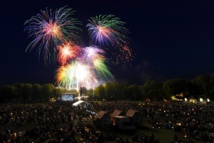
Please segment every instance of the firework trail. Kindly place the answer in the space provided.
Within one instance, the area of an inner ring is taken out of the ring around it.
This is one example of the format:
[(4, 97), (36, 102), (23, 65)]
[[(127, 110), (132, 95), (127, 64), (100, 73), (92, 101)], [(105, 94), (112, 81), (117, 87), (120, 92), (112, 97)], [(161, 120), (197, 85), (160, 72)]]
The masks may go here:
[(68, 8), (65, 6), (53, 12), (50, 10), (42, 11), (35, 16), (31, 17), (32, 18), (28, 20), (25, 22), (26, 28), (25, 26), (25, 31), (28, 31), (29, 37), (33, 37), (33, 39), (26, 49), (26, 51), (30, 51), (34, 48), (37, 47), (37, 48), (39, 55), (44, 55), (44, 59), (49, 61), (50, 62), (54, 61), (56, 60), (57, 50), (57, 46), (66, 42), (70, 40), (75, 41), (79, 40), (79, 38), (78, 34), (81, 30), (75, 25), (79, 25), (80, 23), (77, 19), (70, 17), (73, 15), (74, 11), (70, 8)]
[(98, 58), (94, 60), (93, 63), (93, 64), (95, 68), (96, 73), (102, 77), (104, 78), (102, 79), (108, 79), (113, 78), (113, 76), (109, 70), (105, 63), (105, 59), (103, 58)]

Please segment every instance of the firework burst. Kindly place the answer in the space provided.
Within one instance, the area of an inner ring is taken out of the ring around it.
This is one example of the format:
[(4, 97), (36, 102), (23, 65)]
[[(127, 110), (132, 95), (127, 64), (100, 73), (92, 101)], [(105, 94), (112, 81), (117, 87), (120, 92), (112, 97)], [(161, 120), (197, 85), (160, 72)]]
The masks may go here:
[(92, 71), (90, 66), (81, 62), (77, 61), (73, 61), (73, 62), (64, 66), (61, 66), (57, 71), (56, 80), (57, 78), (57, 83), (58, 83), (63, 86), (67, 88), (68, 89), (74, 88), (78, 90), (79, 90), (79, 87), (82, 86), (89, 88), (94, 88), (97, 83), (97, 78)]
[(107, 60), (106, 55), (114, 57), (118, 60), (126, 61), (130, 60), (132, 56), (132, 52), (127, 43), (128, 37), (127, 39), (128, 30), (124, 27), (125, 23), (123, 22), (117, 17), (113, 15), (100, 15), (95, 17), (91, 17), (88, 24), (86, 26), (88, 29), (90, 40), (92, 46), (84, 47), (79, 46), (80, 40), (79, 34), (81, 29), (77, 27), (81, 23), (76, 19), (72, 17), (74, 12), (72, 9), (65, 6), (53, 12), (50, 10), (42, 11), (35, 16), (25, 22), (25, 31), (28, 31), (29, 37), (34, 38), (28, 46), (27, 45), (26, 51), (30, 51), (35, 48), (38, 50), (39, 55), (44, 55), (45, 61), (53, 62), (57, 59), (60, 65), (57, 71), (56, 76), (57, 83), (62, 86), (68, 89), (75, 89), (79, 90), (79, 87), (94, 88), (103, 83), (110, 80), (113, 80), (113, 76), (110, 71), (107, 65), (106, 66)]
[(83, 59), (93, 67), (94, 72), (97, 73), (98, 73), (99, 77), (102, 77), (104, 79), (113, 78), (113, 77), (111, 73), (105, 63), (106, 63), (105, 59), (106, 59), (104, 55), (105, 53), (105, 51), (95, 46), (89, 46), (91, 47), (86, 47), (85, 50), (84, 58)]
[(103, 46), (107, 47), (106, 50), (108, 55), (111, 55), (111, 59), (112, 63), (116, 64), (123, 63), (129, 63), (133, 57), (132, 56), (132, 51), (130, 47), (128, 46), (127, 42), (129, 39), (126, 35), (130, 32), (123, 26), (126, 24), (117, 17), (113, 15), (98, 15), (100, 16), (92, 17), (89, 19), (89, 23), (87, 25), (88, 30), (91, 41), (93, 44), (97, 44), (102, 47)]
[(39, 55), (44, 55), (45, 60), (49, 60), (49, 62), (54, 61), (55, 61), (57, 53), (57, 46), (65, 42), (70, 40), (75, 41), (79, 40), (79, 38), (78, 34), (81, 30), (75, 25), (79, 25), (80, 23), (77, 19), (70, 17), (73, 15), (74, 11), (72, 9), (65, 7), (63, 7), (53, 12), (50, 10), (42, 11), (35, 16), (31, 17), (32, 18), (28, 20), (25, 22), (26, 28), (25, 26), (25, 31), (28, 31), (29, 37), (33, 37), (32, 41), (28, 46), (26, 50), (27, 51), (31, 50), (36, 47), (39, 53)]
[(61, 62), (61, 65), (64, 65), (70, 61), (77, 58), (81, 53), (81, 47), (70, 42), (63, 44), (59, 46), (58, 47), (59, 52), (58, 53), (58, 60), (60, 64)]
[(108, 45), (115, 46), (120, 46), (124, 44), (127, 38), (126, 36), (128, 32), (128, 30), (124, 27), (125, 23), (120, 20), (120, 18), (116, 17), (113, 15), (98, 15), (100, 16), (92, 17), (89, 19), (89, 23), (85, 26), (88, 28), (89, 35), (92, 42), (93, 43), (101, 45), (101, 46), (104, 45), (110, 46)]

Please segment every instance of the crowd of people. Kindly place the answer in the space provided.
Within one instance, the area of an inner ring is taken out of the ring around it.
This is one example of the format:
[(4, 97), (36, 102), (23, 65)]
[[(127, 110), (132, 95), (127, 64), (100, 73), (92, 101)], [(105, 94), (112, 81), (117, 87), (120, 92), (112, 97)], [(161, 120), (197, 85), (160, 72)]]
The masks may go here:
[(214, 106), (211, 104), (197, 104), (181, 102), (150, 102), (146, 103), (132, 102), (120, 102), (122, 103), (114, 102), (107, 102), (100, 105), (98, 104), (94, 106), (98, 109), (106, 111), (110, 113), (112, 113), (115, 109), (123, 111), (123, 113), (126, 113), (129, 109), (133, 109), (140, 112), (142, 116), (143, 122), (143, 123), (147, 123), (149, 124), (154, 128), (161, 128), (170, 129), (176, 132), (180, 132), (184, 134), (184, 138), (192, 138), (195, 140), (204, 142), (208, 142), (212, 143), (214, 140)]
[[(62, 103), (52, 103), (30, 104), (4, 104), (0, 105), (0, 142), (11, 143), (39, 143), (43, 142), (54, 143), (80, 142), (91, 143), (102, 143), (108, 141), (108, 142), (123, 143), (159, 143), (160, 141), (152, 134), (148, 136), (142, 133), (130, 137), (128, 136), (122, 136), (110, 133), (104, 132), (94, 126), (93, 121), (93, 115), (86, 110), (79, 107), (73, 107), (71, 103), (64, 102)], [(200, 141), (198, 142), (212, 143), (214, 140), (214, 106), (210, 105), (179, 103), (155, 102), (142, 103), (140, 102), (104, 102), (100, 103), (96, 102), (92, 102), (93, 107), (93, 111), (97, 112), (102, 110), (112, 114), (115, 109), (126, 112), (130, 109), (133, 109), (141, 113), (143, 125), (151, 125), (151, 128), (163, 128), (172, 130), (175, 134), (173, 142), (181, 143), (187, 142), (187, 140), (180, 139), (176, 134), (178, 132), (182, 133), (189, 142)]]

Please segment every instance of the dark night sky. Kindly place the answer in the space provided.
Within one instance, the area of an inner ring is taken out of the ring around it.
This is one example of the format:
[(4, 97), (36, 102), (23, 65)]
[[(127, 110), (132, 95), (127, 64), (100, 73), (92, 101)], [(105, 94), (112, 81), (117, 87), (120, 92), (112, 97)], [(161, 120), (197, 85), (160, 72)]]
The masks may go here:
[(209, 74), (214, 72), (214, 10), (213, 6), (214, 2), (210, 1), (184, 0), (177, 1), (173, 0), (166, 1), (138, 0), (12, 0), (8, 0), (1, 3), (0, 10), (1, 23), (0, 21), (1, 32), (0, 36), (1, 42), (0, 69), (0, 84), (16, 82), (45, 83), (54, 83), (55, 71), (59, 65), (55, 64), (46, 66), (42, 58), (39, 60), (35, 50), (30, 53), (25, 53), (25, 49), (32, 39), (28, 39), (28, 34), (24, 30), (24, 22), (47, 7), (54, 10), (66, 5), (76, 11), (74, 17), (86, 24), (89, 17), (95, 16), (101, 14), (113, 14), (121, 18), (122, 21), (126, 22), (126, 26), (130, 32), (129, 36), (131, 40), (131, 46), (136, 56), (131, 66), (123, 65), (116, 67), (111, 67), (112, 72), (115, 76), (115, 78), (133, 83), (152, 79), (161, 81), (176, 78), (193, 78), (198, 75), (205, 74)]

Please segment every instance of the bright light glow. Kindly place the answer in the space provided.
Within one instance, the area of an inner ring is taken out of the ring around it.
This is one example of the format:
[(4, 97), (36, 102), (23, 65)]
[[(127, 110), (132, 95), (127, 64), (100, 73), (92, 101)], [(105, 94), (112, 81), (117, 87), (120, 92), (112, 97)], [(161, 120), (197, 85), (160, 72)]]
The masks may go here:
[(207, 102), (210, 102), (210, 100), (211, 99), (207, 98)]
[(43, 29), (43, 31), (45, 34), (45, 36), (58, 37), (60, 39), (62, 39), (62, 35), (61, 28), (56, 22), (51, 22), (43, 24), (45, 25)]
[(199, 102), (203, 102), (203, 98), (198, 99), (201, 101)]

